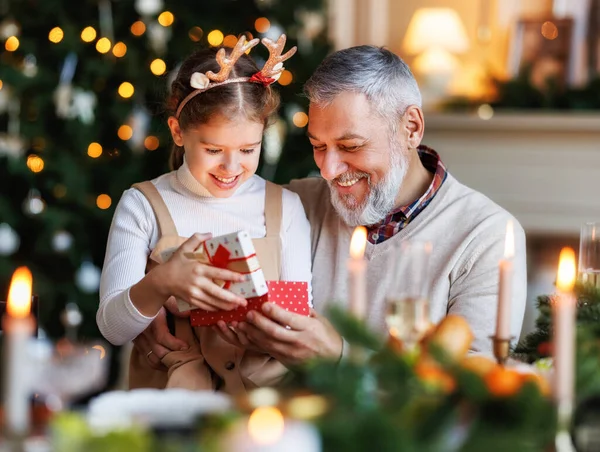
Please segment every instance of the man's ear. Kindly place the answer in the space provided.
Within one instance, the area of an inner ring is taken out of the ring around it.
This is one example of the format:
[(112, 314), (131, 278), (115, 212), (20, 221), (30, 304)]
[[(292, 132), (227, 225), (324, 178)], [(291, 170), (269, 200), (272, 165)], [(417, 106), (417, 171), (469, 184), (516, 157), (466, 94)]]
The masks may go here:
[(415, 149), (420, 145), (424, 132), (424, 119), (422, 110), (417, 105), (410, 105), (406, 110), (402, 120), (403, 127), (408, 147), (411, 149)]
[(178, 146), (183, 147), (183, 141), (182, 132), (177, 119), (173, 116), (168, 118), (168, 124), (174, 143)]

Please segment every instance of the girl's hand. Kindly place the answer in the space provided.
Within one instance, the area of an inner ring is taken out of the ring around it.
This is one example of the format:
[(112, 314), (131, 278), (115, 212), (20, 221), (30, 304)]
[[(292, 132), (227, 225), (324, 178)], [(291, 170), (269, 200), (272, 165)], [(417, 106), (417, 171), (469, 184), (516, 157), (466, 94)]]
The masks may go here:
[(240, 306), (246, 306), (247, 303), (245, 299), (217, 285), (214, 280), (237, 282), (245, 281), (245, 276), (236, 272), (204, 264), (184, 256), (185, 253), (193, 253), (206, 240), (211, 238), (211, 234), (195, 234), (185, 242), (179, 248), (167, 262), (157, 267), (156, 270), (162, 273), (161, 277), (168, 296), (174, 296), (195, 306), (208, 311), (223, 310), (232, 310)]
[(230, 344), (242, 349), (249, 350), (261, 353), (268, 353), (251, 342), (248, 338), (245, 333), (238, 328), (238, 322), (234, 321), (228, 326), (223, 320), (219, 320), (216, 325), (212, 327), (213, 331), (217, 333), (222, 339)]

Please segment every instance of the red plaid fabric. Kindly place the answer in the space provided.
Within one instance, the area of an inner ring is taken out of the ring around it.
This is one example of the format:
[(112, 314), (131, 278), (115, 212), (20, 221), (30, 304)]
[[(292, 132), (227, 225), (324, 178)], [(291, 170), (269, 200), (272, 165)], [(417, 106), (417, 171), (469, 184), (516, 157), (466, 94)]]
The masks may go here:
[(368, 228), (368, 239), (370, 243), (377, 244), (389, 239), (401, 230), (413, 220), (429, 203), (433, 199), (445, 180), (447, 175), (447, 171), (437, 152), (426, 146), (422, 145), (418, 147), (418, 154), (425, 168), (435, 175), (426, 193), (411, 204), (399, 208), (391, 212), (383, 221)]

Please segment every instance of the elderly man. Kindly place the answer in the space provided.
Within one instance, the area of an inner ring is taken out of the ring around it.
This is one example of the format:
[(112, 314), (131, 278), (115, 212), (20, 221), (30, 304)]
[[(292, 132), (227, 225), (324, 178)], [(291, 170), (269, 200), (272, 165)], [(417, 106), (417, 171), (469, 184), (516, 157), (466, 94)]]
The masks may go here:
[[(368, 46), (359, 46), (336, 52), (327, 57), (305, 85), (305, 92), (310, 100), (308, 134), (322, 177), (292, 181), (288, 188), (300, 194), (312, 228), (313, 294), (316, 311), (310, 318), (290, 313), (270, 303), (264, 305), (261, 312), (251, 311), (236, 333), (225, 328), (221, 332), (223, 338), (242, 347), (258, 348), (286, 364), (295, 364), (317, 356), (339, 358), (344, 351), (343, 339), (321, 314), (330, 303), (347, 299), (348, 276), (346, 266), (352, 229), (361, 224), (368, 228), (368, 241), (366, 249), (368, 290), (366, 321), (376, 331), (385, 332), (385, 298), (393, 277), (392, 267), (400, 255), (400, 245), (406, 242), (430, 242), (432, 246), (429, 269), (429, 301), (431, 320), (436, 322), (448, 314), (458, 314), (467, 319), (475, 335), (473, 351), (489, 352), (496, 319), (499, 274), (498, 263), (503, 256), (507, 221), (512, 220), (515, 227), (515, 250), (511, 313), (511, 334), (518, 337), (523, 319), (526, 295), (525, 237), (522, 228), (512, 216), (481, 194), (459, 183), (446, 169), (437, 153), (421, 144), (425, 125), (418, 86), (408, 66), (397, 56), (385, 49)], [(136, 341), (142, 352), (153, 349), (158, 357), (168, 348), (182, 345), (166, 332), (165, 321), (159, 319)]]

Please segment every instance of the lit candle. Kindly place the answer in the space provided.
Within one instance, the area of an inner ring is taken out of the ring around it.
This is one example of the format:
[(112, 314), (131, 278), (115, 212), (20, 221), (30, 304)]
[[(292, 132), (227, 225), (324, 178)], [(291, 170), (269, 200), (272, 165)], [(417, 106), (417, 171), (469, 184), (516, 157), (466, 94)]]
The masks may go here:
[(263, 406), (255, 409), (246, 422), (240, 423), (234, 427), (228, 436), (224, 438), (223, 450), (234, 452), (275, 452), (279, 451), (294, 452), (319, 452), (321, 448), (320, 438), (315, 428), (307, 422), (285, 418), (277, 407), (269, 406)]
[(28, 377), (30, 376), (28, 370), (29, 361), (26, 353), (27, 345), (35, 330), (35, 321), (30, 314), (32, 294), (32, 275), (27, 267), (18, 267), (14, 273), (11, 282), (7, 301), (6, 314), (3, 319), (3, 350), (4, 386), (3, 391), (5, 431), (10, 435), (21, 436), (28, 434), (30, 423), (29, 400), (31, 393)]
[(554, 331), (553, 340), (554, 362), (554, 395), (560, 410), (572, 411), (574, 388), (575, 340), (576, 300), (573, 289), (576, 278), (575, 252), (570, 248), (563, 248), (560, 254), (556, 286), (558, 291), (553, 304), (553, 317)]
[(513, 269), (513, 259), (515, 251), (514, 236), (514, 228), (512, 220), (509, 220), (507, 224), (505, 243), (505, 247), (504, 258), (500, 260), (499, 267), (498, 305), (497, 310), (496, 338), (501, 339), (510, 339), (511, 313)]
[(352, 236), (350, 246), (350, 257), (348, 260), (349, 284), (349, 307), (352, 314), (359, 319), (364, 319), (366, 312), (366, 300), (367, 296), (366, 291), (366, 262), (364, 258), (367, 236), (367, 232), (365, 227), (360, 226), (355, 229)]

